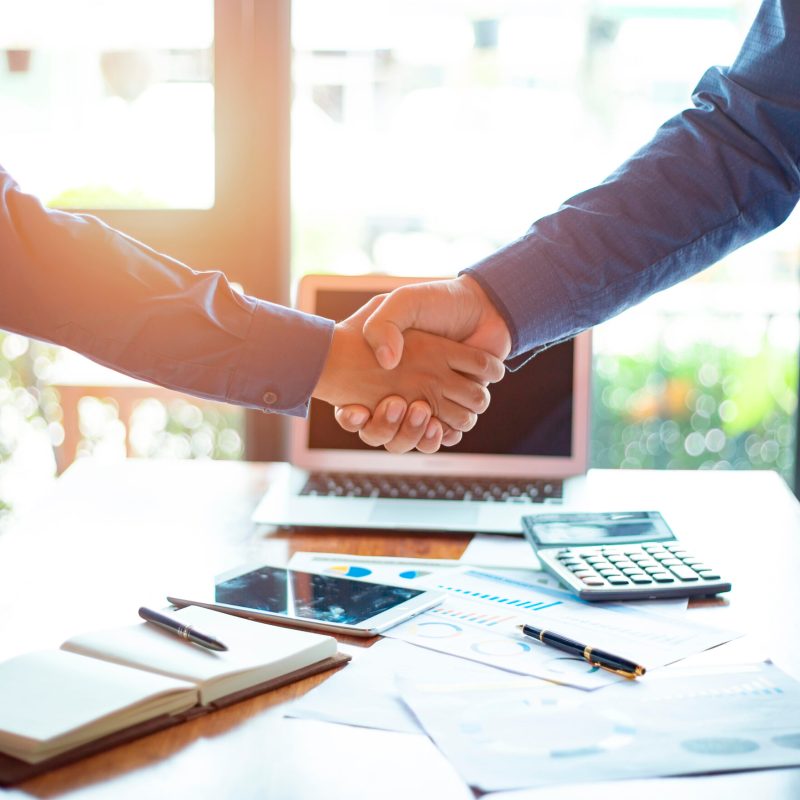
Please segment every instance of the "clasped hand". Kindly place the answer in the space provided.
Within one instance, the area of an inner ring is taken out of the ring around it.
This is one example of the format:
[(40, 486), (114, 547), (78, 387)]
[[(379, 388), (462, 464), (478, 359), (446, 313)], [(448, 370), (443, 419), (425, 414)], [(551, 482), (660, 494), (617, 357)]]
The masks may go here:
[(489, 406), (488, 384), (499, 381), (505, 375), (502, 360), (510, 352), (511, 340), (507, 325), (476, 281), (464, 275), (456, 279), (406, 285), (387, 295), (380, 295), (335, 328), (330, 353), (313, 396), (337, 406), (336, 419), (345, 430), (356, 432), (368, 445), (385, 447), (389, 452), (402, 453), (415, 448), (426, 453), (436, 452), (441, 445), (453, 446)]

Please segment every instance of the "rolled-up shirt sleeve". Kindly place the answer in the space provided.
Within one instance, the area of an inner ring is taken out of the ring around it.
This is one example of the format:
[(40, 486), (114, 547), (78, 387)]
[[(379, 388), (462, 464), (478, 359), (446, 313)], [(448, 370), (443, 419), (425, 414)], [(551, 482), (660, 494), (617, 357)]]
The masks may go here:
[(512, 336), (511, 367), (517, 366), (536, 352), (613, 316), (641, 300), (692, 275), (785, 221), (800, 197), (800, 4), (794, 0), (765, 0), (739, 54), (731, 68), (713, 67), (704, 74), (693, 95), (693, 106), (665, 123), (650, 141), (601, 184), (570, 199), (553, 214), (537, 221), (522, 237), (465, 271), (481, 284), (507, 322)]
[(204, 398), (223, 401), (269, 412), (304, 415), (328, 354), (334, 322), (236, 292), (221, 272), (197, 272), (90, 217), (46, 209), (35, 197), (22, 192), (7, 172), (0, 167), (0, 328), (69, 347), (105, 365), (132, 376)]

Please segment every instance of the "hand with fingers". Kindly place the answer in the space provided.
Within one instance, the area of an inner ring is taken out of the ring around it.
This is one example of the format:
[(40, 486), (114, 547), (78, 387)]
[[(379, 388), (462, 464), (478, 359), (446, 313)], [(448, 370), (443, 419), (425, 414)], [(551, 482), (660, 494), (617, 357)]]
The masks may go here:
[[(352, 316), (336, 325), (329, 355), (312, 396), (338, 406), (357, 404), (357, 410), (372, 415), (380, 403), (381, 415), (398, 430), (421, 430), (420, 439), (430, 428), (429, 447), (438, 448), (446, 427), (460, 433), (471, 429), (489, 402), (488, 384), (501, 379), (504, 372), (502, 361), (479, 349), (419, 330), (405, 330), (399, 363), (390, 371), (377, 364), (372, 349), (363, 335), (364, 323), (386, 298), (375, 298)], [(401, 452), (401, 445), (408, 433), (403, 433), (397, 443), (387, 442), (391, 452)], [(365, 441), (370, 441), (371, 428), (367, 428)], [(430, 422), (434, 416), (439, 422)]]
[(419, 400), (409, 404), (400, 396), (390, 396), (383, 399), (371, 414), (367, 408), (355, 404), (336, 409), (335, 415), (338, 423), (345, 430), (355, 433), (367, 444), (374, 447), (385, 446), (388, 451), (394, 453), (404, 453), (414, 449), (426, 454), (435, 453), (442, 446), (451, 446), (461, 441), (462, 432), (444, 424), (432, 414), (431, 408), (425, 401)]
[[(363, 333), (377, 360), (387, 370), (393, 370), (401, 360), (406, 344), (405, 334), (410, 329), (422, 330), (481, 349), (498, 359), (506, 358), (511, 348), (511, 336), (506, 322), (477, 282), (466, 274), (458, 278), (405, 285), (380, 298), (364, 325)], [(342, 429), (358, 433), (364, 442), (374, 446), (384, 446), (391, 452), (406, 452), (414, 448), (426, 453), (434, 453), (441, 446), (451, 446), (461, 441), (462, 431), (451, 427), (428, 406), (418, 403), (407, 406), (400, 397), (387, 397), (371, 412), (366, 407), (351, 404), (337, 409), (336, 418)]]

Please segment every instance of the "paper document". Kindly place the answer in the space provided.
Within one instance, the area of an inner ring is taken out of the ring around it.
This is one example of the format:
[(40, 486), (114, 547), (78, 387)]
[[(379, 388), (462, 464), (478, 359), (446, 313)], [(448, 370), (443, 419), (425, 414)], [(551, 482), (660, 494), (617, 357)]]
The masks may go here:
[[(418, 559), (407, 557), (384, 557), (314, 552), (296, 552), (289, 563), (290, 569), (321, 574), (338, 575), (356, 580), (417, 588), (428, 588), (433, 576), (465, 567), (463, 561), (440, 559)], [(563, 586), (555, 577), (544, 571), (523, 566), (494, 567), (491, 572), (500, 572), (509, 577), (540, 586), (564, 590)], [(624, 605), (650, 612), (680, 616), (686, 610), (688, 602), (685, 598), (651, 601), (633, 601)], [(484, 538), (508, 540), (513, 544), (521, 542), (514, 537), (488, 535)], [(621, 603), (604, 603), (605, 607), (618, 607)], [(474, 537), (473, 541), (481, 537), (480, 533)]]
[(288, 563), (290, 569), (318, 574), (336, 575), (358, 580), (418, 588), (421, 581), (441, 571), (448, 571), (461, 566), (460, 561), (444, 559), (421, 559), (397, 557), (360, 556), (346, 554), (307, 552), (296, 552)]
[(286, 716), (410, 733), (423, 733), (421, 727), (400, 697), (397, 678), (418, 681), (488, 682), (499, 676), (505, 680), (505, 675), (494, 668), (395, 640), (383, 639), (368, 648), (351, 648), (346, 651), (354, 654), (353, 660), (347, 668), (338, 672), (289, 706)]
[(459, 685), (452, 682), (400, 683), (401, 694), (433, 740), (471, 786), (487, 791), (581, 782), (690, 774), (800, 765), (800, 684), (769, 663), (735, 667), (698, 669), (670, 668), (597, 692), (588, 693), (510, 678), (505, 688), (498, 681), (484, 685)]
[(459, 561), (466, 565), (494, 568), (526, 568), (536, 570), (541, 569), (539, 561), (526, 538), (519, 536), (515, 536), (478, 533), (474, 535)]
[(677, 620), (668, 616), (651, 614), (623, 605), (612, 609), (584, 602), (565, 592), (494, 572), (464, 568), (426, 579), (423, 585), (446, 594), (442, 604), (385, 632), (387, 636), (515, 672), (534, 676), (585, 689), (596, 689), (624, 679), (610, 672), (592, 666), (583, 659), (561, 652), (522, 635), (517, 626), (526, 623), (552, 630), (582, 643), (614, 653), (651, 669), (664, 665), (738, 637), (738, 633), (693, 624), (686, 615)]

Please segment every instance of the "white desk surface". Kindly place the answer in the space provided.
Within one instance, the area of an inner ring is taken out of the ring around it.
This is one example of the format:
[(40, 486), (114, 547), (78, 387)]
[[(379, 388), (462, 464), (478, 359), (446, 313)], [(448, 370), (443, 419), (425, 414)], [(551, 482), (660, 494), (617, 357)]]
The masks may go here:
[[(340, 532), (300, 538), (254, 527), (248, 517), (269, 481), (270, 465), (223, 462), (124, 461), (105, 465), (85, 459), (72, 466), (39, 505), (0, 537), (0, 659), (34, 647), (53, 647), (78, 630), (135, 621), (138, 605), (163, 603), (164, 594), (185, 571), (204, 570), (211, 575), (250, 558), (284, 559), (295, 549), (328, 549), (346, 552), (357, 542), (368, 556), (408, 546), (408, 555), (447, 555), (448, 543), (439, 535), (435, 552), (425, 536), (378, 537)], [(205, 727), (188, 728), (167, 746), (156, 747), (160, 734), (90, 759), (83, 767), (63, 769), (0, 795), (84, 798), (294, 798), (468, 798), (473, 796), (428, 739), (282, 718), (282, 696), (259, 705), (239, 704), (241, 719), (215, 714)], [(615, 498), (621, 508), (660, 509), (681, 539), (730, 576), (735, 587), (724, 606), (692, 608), (687, 614), (747, 630), (746, 640), (719, 649), (713, 656), (740, 660), (743, 652), (769, 656), (782, 668), (800, 679), (800, 505), (780, 478), (772, 472), (591, 471), (589, 489), (605, 502)], [(526, 798), (615, 797), (800, 798), (800, 768), (708, 777), (560, 787), (524, 793)], [(461, 536), (455, 558), (467, 542)]]

